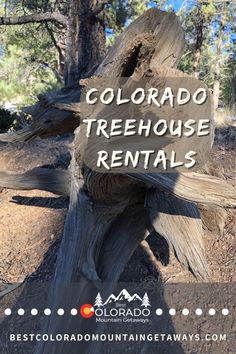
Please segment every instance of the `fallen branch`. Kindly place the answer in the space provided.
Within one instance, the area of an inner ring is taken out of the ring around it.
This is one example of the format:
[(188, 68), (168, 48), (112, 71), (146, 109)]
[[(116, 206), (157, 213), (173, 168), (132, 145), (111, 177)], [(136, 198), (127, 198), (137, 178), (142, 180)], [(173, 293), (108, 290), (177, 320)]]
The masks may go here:
[(56, 194), (65, 196), (69, 196), (70, 192), (70, 175), (68, 171), (58, 170), (43, 168), (36, 168), (21, 174), (17, 174), (9, 172), (0, 172), (0, 187), (5, 188), (20, 190), (31, 190), (35, 189), (47, 191)]
[(24, 281), (20, 283), (11, 284), (7, 284), (7, 288), (4, 290), (0, 292), (0, 299), (4, 297), (5, 296), (18, 288), (23, 285)]
[(224, 207), (236, 207), (236, 188), (226, 181), (216, 177), (195, 173), (182, 173), (178, 174), (170, 173), (143, 173), (145, 174), (138, 173), (134, 174), (129, 174), (127, 175), (139, 181), (143, 181), (151, 187), (155, 187), (177, 197), (191, 202), (203, 204), (209, 204)]

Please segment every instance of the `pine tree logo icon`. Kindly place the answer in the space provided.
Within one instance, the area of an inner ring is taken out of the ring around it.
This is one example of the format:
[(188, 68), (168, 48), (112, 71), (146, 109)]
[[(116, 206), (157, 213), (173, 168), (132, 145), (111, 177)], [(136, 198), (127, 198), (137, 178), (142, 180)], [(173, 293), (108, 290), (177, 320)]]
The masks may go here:
[(146, 309), (148, 306), (152, 306), (150, 304), (149, 298), (146, 292), (145, 293), (143, 297), (141, 306), (144, 306)]
[(103, 303), (102, 298), (100, 294), (101, 293), (98, 293), (95, 300), (94, 306), (99, 307), (103, 306)]

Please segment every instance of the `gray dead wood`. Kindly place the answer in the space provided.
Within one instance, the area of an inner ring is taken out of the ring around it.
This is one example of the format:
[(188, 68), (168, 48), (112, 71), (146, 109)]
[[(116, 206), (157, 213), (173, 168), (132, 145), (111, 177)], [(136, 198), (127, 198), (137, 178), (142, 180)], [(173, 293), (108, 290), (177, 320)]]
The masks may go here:
[[(144, 174), (126, 174), (127, 177), (137, 181), (143, 182), (147, 188), (153, 187), (166, 192), (183, 200), (193, 202), (198, 204), (205, 205), (201, 209), (211, 208), (213, 214), (216, 207), (223, 208), (221, 207), (234, 208), (236, 205), (236, 194), (235, 187), (228, 182), (219, 178), (207, 175), (203, 175), (194, 173), (166, 174), (162, 173), (148, 173)], [(0, 171), (0, 188), (16, 189), (21, 190), (30, 190), (35, 189), (44, 190), (56, 194), (66, 196), (70, 196), (70, 182), (71, 178), (70, 171), (56, 170), (44, 168), (36, 168), (21, 174)], [(79, 178), (82, 184), (83, 178), (80, 172)], [(224, 212), (219, 211), (220, 215)]]
[(19, 190), (31, 190), (35, 189), (47, 191), (56, 194), (65, 196), (69, 196), (70, 192), (70, 176), (69, 171), (58, 170), (43, 168), (36, 168), (21, 174), (12, 173), (8, 172), (0, 172), (0, 187), (5, 188)]
[(0, 299), (5, 296), (14, 291), (18, 288), (23, 285), (24, 281), (24, 280), (19, 283), (9, 284), (4, 284), (5, 288), (4, 290), (0, 291)]
[[(5, 133), (0, 134), (0, 141), (2, 142), (9, 143), (28, 142), (34, 139), (38, 136), (42, 138), (47, 138), (47, 137), (69, 132), (73, 132), (79, 124), (79, 119), (77, 114), (69, 112), (62, 111), (56, 108), (52, 107), (48, 108), (42, 107), (38, 108), (42, 104), (38, 104), (34, 109), (32, 113), (33, 117), (34, 117), (33, 122), (20, 130), (15, 132)], [(37, 111), (39, 113), (33, 113)]]
[(159, 189), (164, 191), (184, 200), (202, 204), (209, 204), (215, 206), (232, 208), (236, 207), (236, 190), (234, 186), (222, 179), (212, 176), (195, 173), (181, 173), (177, 174), (171, 173), (168, 174), (164, 173), (149, 173), (141, 174), (137, 173), (135, 174), (129, 174), (129, 176), (139, 181), (144, 182), (151, 187), (154, 186)]
[(176, 256), (180, 263), (186, 268), (192, 271), (192, 272), (199, 280), (206, 280), (209, 273), (204, 251), (203, 232), (200, 214), (198, 208), (195, 204), (181, 200), (158, 190), (150, 190), (146, 197), (146, 205), (149, 211), (150, 222), (153, 226), (156, 232), (164, 237), (173, 249)]

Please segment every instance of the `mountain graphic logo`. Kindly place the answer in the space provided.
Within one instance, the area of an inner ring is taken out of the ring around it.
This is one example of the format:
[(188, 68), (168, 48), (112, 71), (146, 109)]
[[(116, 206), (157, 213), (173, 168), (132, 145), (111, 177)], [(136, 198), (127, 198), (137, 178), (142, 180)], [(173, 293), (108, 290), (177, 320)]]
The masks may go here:
[(112, 293), (106, 300), (104, 303), (101, 296), (100, 293), (98, 293), (95, 300), (94, 307), (100, 307), (104, 306), (108, 304), (112, 304), (118, 302), (124, 303), (125, 302), (129, 303), (134, 302), (139, 302), (141, 306), (147, 307), (151, 305), (150, 304), (149, 298), (146, 292), (142, 298), (136, 293), (133, 295), (132, 295), (125, 289), (124, 289), (116, 296)]

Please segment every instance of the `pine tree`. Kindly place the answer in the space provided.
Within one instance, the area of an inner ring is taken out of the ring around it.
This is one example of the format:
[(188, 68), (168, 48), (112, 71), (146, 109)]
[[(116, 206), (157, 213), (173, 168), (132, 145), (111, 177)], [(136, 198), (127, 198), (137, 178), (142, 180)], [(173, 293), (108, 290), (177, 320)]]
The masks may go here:
[(143, 297), (141, 306), (142, 306), (146, 307), (151, 306), (150, 303), (149, 298), (146, 292), (145, 293)]
[(95, 300), (94, 306), (101, 307), (103, 304), (102, 298), (100, 294), (101, 293), (98, 293)]
[(234, 41), (236, 6), (235, 2), (215, 0), (196, 0), (198, 1), (187, 0), (182, 7), (178, 14), (180, 17), (185, 32), (186, 46), (185, 54), (180, 62), (179, 68), (185, 72), (193, 75), (206, 83), (209, 88), (212, 89), (214, 96), (214, 104), (216, 110), (220, 104), (227, 105), (232, 105), (233, 101), (233, 89), (232, 80), (234, 76), (235, 68), (235, 45)]
[[(0, 26), (16, 26), (23, 25), (23, 28), (28, 28), (29, 24), (33, 24), (36, 31), (40, 28), (48, 35), (52, 45), (59, 55), (60, 71), (65, 71), (59, 74), (64, 76), (64, 83), (67, 85), (72, 85), (80, 79), (91, 75), (93, 70), (99, 65), (105, 54), (105, 39), (103, 19), (103, 11), (105, 6), (110, 0), (103, 0), (98, 3), (93, 0), (70, 0), (61, 2), (50, 0), (40, 2), (33, 0), (27, 0), (17, 6), (13, 7), (7, 2), (0, 1)], [(29, 33), (24, 36), (28, 38)]]

